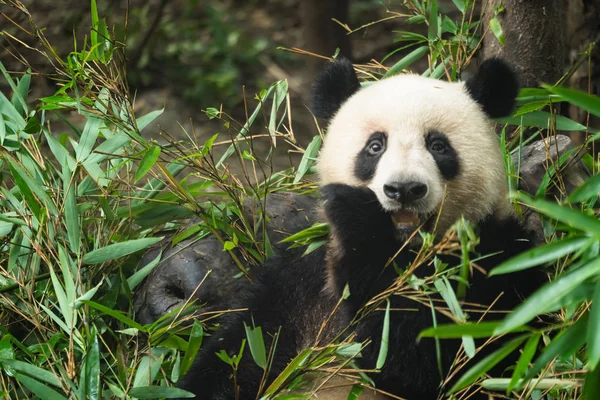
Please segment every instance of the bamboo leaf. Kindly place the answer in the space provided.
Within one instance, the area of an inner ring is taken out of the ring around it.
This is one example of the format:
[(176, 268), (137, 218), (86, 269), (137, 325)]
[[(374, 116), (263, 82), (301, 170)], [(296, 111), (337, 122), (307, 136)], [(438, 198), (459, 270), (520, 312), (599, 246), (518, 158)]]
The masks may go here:
[(388, 298), (387, 301), (385, 313), (384, 317), (382, 333), (381, 338), (381, 343), (378, 356), (376, 363), (376, 369), (381, 369), (384, 365), (387, 357), (389, 345), (389, 339), (390, 317), (390, 302)]
[(116, 259), (139, 251), (145, 249), (150, 246), (161, 241), (164, 237), (155, 237), (153, 238), (149, 238), (135, 239), (119, 243), (112, 244), (92, 251), (86, 254), (83, 258), (83, 263), (88, 264), (96, 264)]
[(586, 337), (587, 319), (587, 315), (581, 318), (574, 325), (568, 328), (553, 339), (551, 343), (545, 348), (541, 355), (537, 358), (532, 367), (527, 373), (524, 379), (526, 381), (533, 378), (538, 372), (547, 367), (547, 366), (555, 357), (567, 357), (584, 344)]
[(556, 114), (552, 114), (545, 111), (534, 111), (529, 113), (507, 118), (499, 118), (495, 120), (499, 123), (519, 126), (532, 127), (537, 127), (545, 129), (552, 127), (555, 122), (557, 130), (578, 131), (585, 131), (587, 130), (586, 126), (578, 123), (566, 117)]
[(494, 333), (498, 335), (507, 333), (527, 323), (537, 316), (555, 308), (563, 298), (572, 292), (581, 284), (591, 277), (600, 274), (600, 258), (596, 258), (582, 266), (567, 273), (561, 276), (554, 281), (547, 283), (539, 289), (524, 302), (515, 308), (514, 311), (507, 316), (496, 329)]
[(175, 398), (195, 398), (196, 396), (192, 393), (185, 391), (185, 390), (173, 387), (161, 386), (140, 386), (132, 388), (129, 392), (129, 395), (136, 398), (141, 399)]
[(505, 46), (505, 42), (503, 30), (501, 25), (497, 17), (494, 17), (490, 19), (489, 23), (490, 29), (499, 42), (503, 47)]
[(147, 126), (157, 118), (164, 112), (164, 108), (162, 109), (153, 111), (141, 117), (136, 119), (136, 122), (138, 129), (140, 132)]
[(140, 162), (138, 169), (135, 175), (134, 182), (138, 181), (144, 176), (145, 176), (152, 167), (156, 162), (161, 152), (160, 147), (156, 146), (152, 146), (146, 150), (145, 154)]
[(429, 52), (429, 46), (421, 46), (410, 53), (404, 57), (396, 63), (384, 74), (383, 78), (386, 78), (395, 75), (399, 73), (410, 65), (417, 61), (424, 56)]
[(246, 325), (245, 321), (244, 324), (245, 330), (251, 354), (256, 364), (263, 369), (266, 369), (267, 364), (265, 347), (264, 340), (261, 327), (252, 328)]
[(481, 376), (491, 369), (515, 350), (525, 341), (526, 336), (521, 336), (510, 341), (499, 349), (484, 358), (466, 372), (450, 390), (449, 394), (454, 393), (472, 384)]
[(200, 350), (204, 335), (202, 324), (199, 321), (195, 320), (192, 327), (187, 348), (183, 359), (181, 363), (180, 371), (180, 375), (185, 375), (189, 370), (193, 362), (196, 358), (198, 351)]
[(544, 84), (542, 87), (555, 94), (559, 95), (563, 99), (571, 103), (596, 116), (600, 116), (600, 97), (588, 94), (581, 91), (562, 87), (557, 87)]
[(580, 249), (588, 246), (597, 240), (596, 239), (583, 236), (584, 237), (574, 237), (557, 240), (541, 246), (536, 247), (504, 262), (490, 271), (489, 276), (499, 275), (519, 271), (556, 260)]
[(569, 195), (568, 200), (570, 203), (574, 203), (593, 199), (597, 199), (600, 194), (600, 174), (596, 174), (590, 178), (585, 181), (582, 185), (578, 187)]
[(594, 370), (590, 370), (586, 373), (585, 378), (583, 390), (583, 399), (600, 399), (600, 367), (596, 367)]
[(592, 370), (600, 369), (598, 366), (600, 362), (600, 281), (596, 285), (590, 313), (590, 318), (587, 329), (587, 340), (588, 346), (587, 350), (588, 354), (588, 361), (589, 369)]
[(79, 142), (76, 147), (76, 162), (84, 162), (91, 153), (99, 134), (102, 121), (100, 118), (93, 117), (89, 117), (85, 125)]
[(506, 390), (507, 397), (514, 388), (515, 388), (519, 381), (522, 376), (523, 376), (535, 354), (539, 341), (541, 337), (541, 334), (534, 334), (529, 338), (524, 347), (521, 355), (513, 372), (513, 374)]
[(534, 199), (529, 195), (519, 191), (516, 196), (517, 200), (522, 202), (528, 206), (545, 215), (551, 218), (559, 221), (573, 228), (587, 232), (593, 235), (597, 238), (600, 238), (600, 221), (597, 219), (581, 213), (575, 210), (561, 206), (555, 203), (540, 199)]
[(311, 143), (307, 147), (298, 167), (298, 169), (295, 175), (293, 183), (295, 184), (299, 183), (304, 176), (312, 165), (316, 162), (317, 155), (321, 146), (322, 140), (320, 134), (313, 137)]
[(122, 322), (126, 325), (130, 327), (135, 328), (143, 332), (146, 331), (143, 326), (129, 318), (121, 312), (116, 310), (111, 309), (105, 306), (95, 302), (88, 300), (81, 300), (82, 303), (88, 305), (93, 308)]
[(428, 36), (428, 40), (433, 41), (437, 39), (439, 35), (439, 25), (438, 4), (438, 0), (429, 0), (429, 13)]
[(135, 272), (132, 276), (127, 279), (127, 283), (130, 289), (131, 290), (135, 289), (152, 271), (159, 263), (161, 259), (162, 255), (162, 248), (158, 255), (150, 262), (142, 268)]
[(75, 182), (72, 178), (72, 175), (66, 159), (62, 167), (62, 179), (64, 196), (64, 207), (65, 223), (71, 251), (75, 254), (79, 254), (81, 241), (80, 234), (79, 212), (78, 211), (76, 195), (76, 187)]
[(67, 400), (67, 398), (37, 380), (25, 375), (17, 373), (15, 377), (19, 382), (29, 390), (44, 400)]
[(101, 390), (100, 383), (101, 372), (100, 365), (100, 357), (98, 340), (96, 331), (93, 328), (90, 339), (90, 344), (86, 355), (83, 361), (83, 366), (81, 369), (81, 381), (83, 388), (81, 391), (82, 396), (81, 398), (93, 400), (97, 400), (100, 399)]
[[(464, 324), (449, 324), (439, 325), (435, 327), (428, 328), (424, 330), (419, 334), (419, 338), (424, 337), (436, 337), (441, 339), (458, 338), (466, 335), (475, 338), (485, 338), (493, 336), (495, 330), (501, 322), (498, 321), (494, 321), (492, 322), (466, 323)], [(530, 330), (526, 327), (521, 327), (511, 332), (520, 332)]]
[(0, 365), (3, 365), (5, 369), (7, 366), (15, 370), (14, 371), (34, 377), (39, 380), (50, 384), (57, 387), (60, 387), (60, 382), (57, 376), (53, 372), (43, 369), (31, 364), (22, 361), (9, 359), (0, 359)]

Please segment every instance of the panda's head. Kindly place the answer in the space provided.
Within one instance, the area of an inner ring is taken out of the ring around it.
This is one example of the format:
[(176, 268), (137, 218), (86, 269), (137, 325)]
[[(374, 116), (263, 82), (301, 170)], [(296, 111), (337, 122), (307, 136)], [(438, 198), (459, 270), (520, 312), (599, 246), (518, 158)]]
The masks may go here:
[(330, 122), (318, 162), (321, 184), (339, 183), (355, 186), (366, 186), (373, 191), (384, 209), (389, 212), (396, 224), (399, 238), (405, 239), (420, 225), (426, 230), (444, 233), (461, 215), (475, 223), (489, 216), (506, 217), (512, 210), (507, 199), (508, 191), (502, 153), (491, 119), (510, 115), (519, 89), (516, 77), (506, 64), (498, 59), (490, 59), (482, 63), (477, 73), (466, 82), (453, 83), (407, 74), (391, 77), (361, 88), (351, 63), (345, 59), (338, 59), (328, 65), (317, 78), (314, 87), (313, 110), (316, 116)]

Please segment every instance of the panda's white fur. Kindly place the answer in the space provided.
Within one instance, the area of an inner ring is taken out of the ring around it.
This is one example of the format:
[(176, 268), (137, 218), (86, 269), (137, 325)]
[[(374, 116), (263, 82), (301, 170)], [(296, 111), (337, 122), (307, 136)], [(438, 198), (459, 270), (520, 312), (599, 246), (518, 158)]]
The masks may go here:
[[(443, 208), (436, 231), (443, 234), (461, 215), (475, 223), (490, 215), (505, 219), (513, 211), (507, 199), (508, 191), (503, 161), (498, 138), (488, 117), (466, 90), (464, 83), (450, 83), (414, 75), (398, 75), (378, 82), (359, 90), (345, 102), (330, 122), (318, 162), (321, 185), (340, 183), (355, 186), (367, 186), (374, 191), (383, 207), (393, 212), (398, 203), (391, 200), (383, 193), (383, 185), (390, 180), (419, 180), (428, 184), (429, 190), (425, 200), (429, 212), (437, 212), (443, 201)], [(439, 172), (435, 161), (425, 146), (425, 135), (433, 129), (445, 134), (459, 157), (460, 173), (455, 179), (446, 182)], [(363, 182), (353, 173), (356, 153), (364, 147), (369, 135), (377, 131), (386, 132), (388, 137), (387, 149), (378, 163), (375, 175), (369, 182)]]

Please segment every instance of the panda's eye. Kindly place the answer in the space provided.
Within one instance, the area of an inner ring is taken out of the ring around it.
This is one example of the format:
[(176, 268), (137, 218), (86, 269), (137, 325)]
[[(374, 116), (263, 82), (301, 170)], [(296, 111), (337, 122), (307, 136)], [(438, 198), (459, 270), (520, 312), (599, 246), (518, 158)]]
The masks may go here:
[(446, 150), (446, 145), (443, 141), (439, 140), (434, 140), (431, 144), (430, 146), (431, 150), (436, 152), (439, 153), (444, 153)]
[(382, 141), (378, 139), (374, 139), (368, 144), (367, 149), (367, 150), (369, 154), (374, 156), (379, 154), (383, 151), (384, 147), (384, 145)]

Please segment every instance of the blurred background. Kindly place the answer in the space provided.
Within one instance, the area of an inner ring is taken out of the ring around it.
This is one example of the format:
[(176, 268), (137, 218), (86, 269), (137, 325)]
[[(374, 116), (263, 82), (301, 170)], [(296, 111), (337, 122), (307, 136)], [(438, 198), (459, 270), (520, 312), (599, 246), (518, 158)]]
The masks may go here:
[[(245, 97), (249, 103), (258, 92), (277, 80), (288, 79), (294, 131), (299, 143), (304, 146), (317, 132), (313, 118), (306, 108), (310, 101), (310, 85), (323, 59), (288, 50), (295, 48), (329, 58), (337, 51), (359, 64), (384, 59), (388, 67), (414, 49), (402, 48), (405, 32), (427, 35), (427, 24), (410, 22), (411, 10), (419, 1), (345, 0), (221, 0), (102, 0), (97, 2), (99, 15), (106, 17), (109, 30), (114, 26), (116, 40), (126, 41), (127, 77), (139, 115), (166, 106), (165, 112), (158, 120), (160, 128), (176, 138), (185, 139), (182, 127), (189, 130), (192, 124), (198, 136), (208, 138), (219, 128), (217, 121), (211, 121), (199, 111), (210, 107), (223, 108), (235, 119), (242, 121), (246, 118)], [(569, 86), (595, 93), (599, 85), (598, 51), (595, 47), (591, 57), (582, 57), (581, 52), (598, 43), (600, 0), (556, 0), (530, 1), (475, 1), (473, 21), (477, 21), (485, 9), (494, 15), (503, 15), (502, 28), (512, 51), (513, 61), (534, 64), (532, 76), (553, 84), (571, 67), (579, 70), (570, 77)], [(64, 57), (72, 51), (74, 35), (80, 47), (91, 25), (89, 0), (23, 0), (37, 26), (43, 31), (59, 56)], [(2, 15), (1, 60), (9, 71), (23, 72), (25, 67), (19, 58), (25, 57), (35, 73), (42, 74), (32, 84), (32, 99), (53, 94), (57, 88), (52, 81), (41, 76), (53, 73), (53, 67), (43, 55), (36, 53), (36, 41), (9, 21), (27, 27), (26, 15), (0, 1)], [(452, 20), (460, 19), (461, 15), (456, 6), (458, 0), (439, 0), (439, 12)], [(424, 71), (428, 65), (427, 57), (423, 57), (409, 68), (415, 71)], [(28, 50), (17, 49), (7, 33), (32, 47)], [(520, 65), (526, 86), (537, 85), (527, 74), (527, 65)], [(483, 53), (497, 53), (496, 44), (484, 40)], [(587, 115), (569, 115), (577, 121), (589, 123)], [(541, 44), (527, 36), (527, 29), (543, 40)], [(537, 26), (528, 26), (527, 18), (537, 21)], [(79, 116), (74, 113), (70, 118), (76, 123)], [(568, 116), (570, 110), (559, 110)]]

